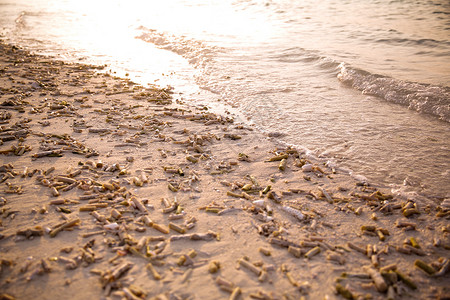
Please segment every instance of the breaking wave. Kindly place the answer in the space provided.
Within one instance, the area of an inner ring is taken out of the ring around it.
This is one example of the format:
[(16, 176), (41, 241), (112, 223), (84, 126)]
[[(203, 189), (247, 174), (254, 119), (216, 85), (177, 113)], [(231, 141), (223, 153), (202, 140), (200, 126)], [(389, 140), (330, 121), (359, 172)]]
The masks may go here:
[(136, 38), (155, 45), (158, 48), (170, 51), (179, 55), (186, 59), (189, 63), (196, 67), (205, 67), (212, 59), (215, 53), (221, 50), (217, 47), (213, 47), (205, 44), (204, 42), (186, 38), (182, 36), (178, 36), (171, 34), (163, 33), (153, 29), (149, 29), (143, 26), (141, 26), (137, 29), (142, 31), (142, 34)]
[(342, 82), (347, 85), (360, 91), (364, 94), (378, 97), (390, 102), (406, 106), (410, 109), (423, 113), (430, 114), (436, 116), (440, 119), (450, 123), (450, 88), (448, 87), (404, 81), (388, 77), (349, 67), (342, 63), (339, 67), (340, 71), (337, 77)]
[[(299, 47), (293, 47), (276, 54), (270, 52), (268, 59), (284, 63), (301, 63), (312, 64), (321, 69), (327, 70), (331, 74), (337, 74), (337, 79), (344, 84), (360, 91), (364, 94), (378, 97), (387, 101), (405, 106), (412, 110), (422, 113), (433, 115), (446, 122), (450, 122), (450, 87), (405, 81), (355, 68), (322, 55), (316, 51), (312, 51)], [(218, 54), (225, 51), (223, 48), (213, 46), (197, 40), (161, 32), (141, 26), (137, 28), (143, 32), (137, 38), (154, 45), (159, 48), (170, 51), (183, 57), (198, 70), (208, 73), (208, 69), (214, 66), (214, 61)]]

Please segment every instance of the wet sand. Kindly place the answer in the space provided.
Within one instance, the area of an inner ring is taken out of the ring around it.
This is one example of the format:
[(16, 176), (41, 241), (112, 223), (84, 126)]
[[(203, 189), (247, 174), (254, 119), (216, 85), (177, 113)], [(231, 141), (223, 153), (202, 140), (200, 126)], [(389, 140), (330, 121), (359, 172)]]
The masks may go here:
[(440, 203), (425, 199), (403, 199), (377, 188), (376, 184), (357, 181), (347, 174), (312, 159), (302, 152), (277, 143), (275, 138), (261, 134), (248, 125), (236, 123), (231, 114), (219, 115), (209, 112), (208, 107), (194, 107), (173, 97), (170, 90), (153, 87), (143, 87), (128, 80), (114, 77), (98, 67), (67, 63), (36, 55), (3, 43), (0, 47), (0, 182), (0, 201), (2, 216), (0, 220), (0, 299), (303, 299), (442, 299), (449, 297), (450, 203), (448, 199)]

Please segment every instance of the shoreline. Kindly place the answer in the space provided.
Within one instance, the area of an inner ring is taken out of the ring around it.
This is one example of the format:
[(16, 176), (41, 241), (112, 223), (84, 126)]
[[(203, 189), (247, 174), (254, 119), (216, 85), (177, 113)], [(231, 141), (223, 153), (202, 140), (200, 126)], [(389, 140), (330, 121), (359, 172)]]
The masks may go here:
[[(400, 199), (307, 158), (301, 151), (279, 145), (269, 138), (242, 124), (236, 124), (232, 118), (209, 113), (206, 107), (194, 107), (172, 98), (171, 91), (154, 87), (145, 88), (128, 80), (97, 73), (95, 67), (63, 62), (32, 54), (0, 42), (1, 116), (1, 204), (2, 212), (0, 240), (2, 292), (16, 299), (51, 299), (70, 296), (82, 298), (115, 299), (247, 299), (323, 299), (328, 296), (381, 299), (393, 293), (395, 299), (427, 297), (448, 297), (449, 259), (449, 204)], [(439, 276), (426, 275), (422, 261), (430, 265)]]

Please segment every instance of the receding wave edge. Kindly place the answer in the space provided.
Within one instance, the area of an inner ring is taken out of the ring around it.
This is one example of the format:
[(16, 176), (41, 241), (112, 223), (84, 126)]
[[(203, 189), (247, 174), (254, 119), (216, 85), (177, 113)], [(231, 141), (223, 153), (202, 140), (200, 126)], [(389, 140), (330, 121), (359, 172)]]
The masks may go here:
[(360, 91), (364, 94), (378, 97), (390, 102), (406, 106), (410, 109), (420, 112), (433, 115), (446, 122), (450, 122), (450, 88), (448, 87), (405, 81), (389, 77), (371, 73), (366, 71), (350, 67), (342, 63), (339, 65), (340, 71), (337, 77), (344, 84)]

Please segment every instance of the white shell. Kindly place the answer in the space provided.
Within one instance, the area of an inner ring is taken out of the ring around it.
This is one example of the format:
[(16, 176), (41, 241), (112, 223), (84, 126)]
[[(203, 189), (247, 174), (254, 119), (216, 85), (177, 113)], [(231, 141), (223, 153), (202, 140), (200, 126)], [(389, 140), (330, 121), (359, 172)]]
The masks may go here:
[(104, 229), (111, 230), (115, 230), (119, 228), (119, 225), (115, 222), (113, 223), (111, 223), (104, 225)]
[(304, 220), (305, 216), (303, 215), (301, 211), (298, 210), (291, 207), (285, 206), (280, 207), (286, 212), (297, 218), (297, 219), (301, 221)]
[(252, 202), (255, 206), (257, 206), (261, 208), (264, 208), (265, 202), (265, 200), (256, 200)]
[(302, 166), (302, 168), (303, 172), (309, 172), (313, 171), (313, 167), (312, 164), (306, 164)]

